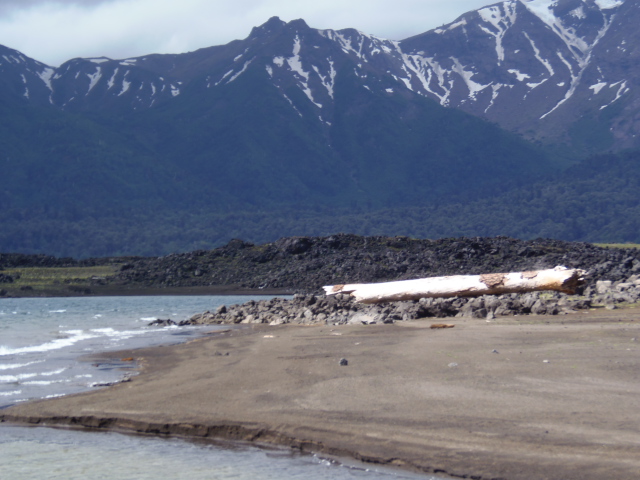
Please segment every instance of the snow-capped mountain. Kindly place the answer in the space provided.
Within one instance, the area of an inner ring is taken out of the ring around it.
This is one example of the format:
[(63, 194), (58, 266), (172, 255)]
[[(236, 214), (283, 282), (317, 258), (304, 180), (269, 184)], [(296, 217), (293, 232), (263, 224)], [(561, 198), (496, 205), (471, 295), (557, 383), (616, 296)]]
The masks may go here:
[[(640, 74), (638, 59), (640, 4), (632, 0), (510, 0), (463, 15), (451, 24), (400, 42), (408, 70), (405, 80), (409, 88), (437, 99), (441, 104), (460, 108), (535, 138), (580, 142), (601, 141), (604, 145), (608, 142), (605, 138), (610, 131), (610, 148), (614, 143), (618, 148), (637, 146), (640, 130), (637, 120), (640, 98), (636, 87)], [(595, 139), (587, 138), (595, 133), (600, 137)]]
[(637, 91), (640, 74), (638, 59), (640, 4), (632, 0), (508, 0), (465, 14), (449, 24), (403, 41), (384, 40), (355, 30), (316, 30), (299, 20), (286, 23), (275, 17), (253, 30), (247, 39), (179, 55), (153, 55), (121, 60), (103, 58), (73, 59), (54, 69), (4, 47), (0, 50), (0, 80), (4, 85), (1, 96), (39, 105), (50, 105), (71, 112), (93, 111), (110, 112), (142, 111), (187, 98), (217, 96), (244, 75), (269, 84), (298, 116), (312, 118), (327, 129), (334, 124), (334, 110), (341, 99), (335, 85), (346, 80), (357, 82), (360, 88), (380, 95), (415, 95), (429, 98), (446, 107), (458, 108), (545, 143), (567, 143), (587, 152), (640, 146), (640, 98)]

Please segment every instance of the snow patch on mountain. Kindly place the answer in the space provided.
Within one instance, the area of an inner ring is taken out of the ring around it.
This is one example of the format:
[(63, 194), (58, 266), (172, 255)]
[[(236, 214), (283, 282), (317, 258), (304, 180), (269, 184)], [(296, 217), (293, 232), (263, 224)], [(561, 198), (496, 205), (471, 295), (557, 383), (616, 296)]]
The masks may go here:
[[(295, 35), (292, 56), (287, 58), (280, 56), (272, 58), (273, 64), (283, 69), (286, 64), (294, 75), (298, 86), (312, 103), (319, 108), (323, 108), (323, 105), (315, 100), (314, 96), (309, 84), (311, 72), (304, 70), (302, 58), (300, 54), (302, 50), (302, 42), (299, 35)], [(335, 77), (335, 73), (332, 62), (331, 65), (332, 72), (328, 76), (322, 76), (318, 68), (312, 65), (312, 68), (318, 76), (320, 80), (333, 98), (333, 89)], [(273, 70), (271, 70), (269, 75), (273, 76)]]
[[(560, 57), (568, 67), (571, 75), (571, 84), (564, 98), (554, 107), (540, 118), (543, 119), (563, 104), (572, 97), (581, 81), (584, 72), (590, 63), (592, 53), (594, 48), (601, 40), (605, 36), (611, 25), (611, 19), (604, 17), (604, 26), (599, 30), (595, 39), (591, 45), (589, 45), (583, 53), (584, 55), (583, 59), (579, 63), (580, 70), (575, 74), (570, 65), (558, 51)], [(572, 52), (573, 54), (573, 50), (569, 49)]]
[(241, 70), (234, 74), (226, 83), (228, 84), (234, 81), (235, 80), (242, 74), (246, 71), (249, 66), (253, 61), (253, 59), (250, 60), (245, 62)]
[(304, 82), (308, 82), (309, 78), (309, 73), (303, 69), (300, 55), (301, 47), (301, 41), (298, 35), (294, 38), (293, 56), (286, 59), (287, 62), (290, 68), (293, 72), (298, 74), (300, 77), (304, 78)]
[(610, 106), (618, 100), (625, 94), (631, 90), (627, 86), (627, 81), (621, 81), (610, 85), (610, 88), (618, 87), (614, 100), (607, 104), (600, 107), (600, 111)]
[(120, 69), (116, 68), (113, 73), (107, 84), (108, 86), (108, 90), (110, 90), (115, 84), (115, 80), (119, 70)]
[(131, 83), (131, 82), (127, 80), (127, 77), (129, 73), (128, 70), (125, 74), (125, 75), (122, 82), (122, 89), (118, 95), (118, 96), (122, 96), (124, 94), (130, 89)]
[(575, 10), (570, 11), (570, 15), (580, 20), (582, 20), (586, 18), (586, 14), (583, 6), (580, 6), (574, 9)]
[(90, 80), (90, 84), (87, 93), (91, 92), (91, 91), (96, 85), (98, 83), (102, 76), (100, 67), (97, 67), (96, 73), (92, 74), (87, 74)]
[(505, 59), (505, 52), (503, 44), (503, 39), (507, 31), (515, 22), (517, 18), (516, 5), (514, 2), (506, 2), (501, 5), (496, 5), (478, 10), (478, 14), (483, 21), (491, 25), (493, 29), (488, 28), (481, 25), (480, 28), (486, 33), (495, 38), (498, 64), (501, 64)]
[(535, 44), (534, 40), (525, 32), (523, 32), (524, 35), (528, 40), (532, 48), (534, 53), (534, 57), (546, 68), (552, 78), (555, 73), (551, 64), (548, 60), (543, 58), (540, 51)]
[(353, 52), (358, 58), (362, 58), (362, 50), (363, 44), (362, 37), (359, 45), (357, 49), (352, 45), (352, 40), (341, 33), (337, 32), (329, 31), (329, 38), (335, 41), (338, 41), (342, 47), (343, 51), (346, 53)]
[(531, 76), (527, 74), (523, 73), (516, 69), (509, 69), (508, 72), (511, 73), (516, 76), (516, 79), (520, 82), (521, 82), (530, 78), (531, 78)]
[(28, 83), (26, 78), (24, 74), (21, 74), (21, 76), (23, 83), (25, 86), (25, 91), (23, 95), (25, 97), (28, 99), (29, 99), (29, 92)]
[(536, 15), (554, 31), (561, 40), (565, 43), (580, 65), (585, 66), (586, 58), (591, 46), (582, 38), (577, 35), (574, 27), (565, 27), (560, 19), (554, 13), (552, 9), (557, 5), (557, 0), (530, 0), (524, 4), (530, 11)]
[(483, 85), (477, 82), (472, 79), (475, 74), (476, 73), (470, 70), (465, 70), (465, 68), (460, 62), (457, 58), (451, 57), (454, 64), (453, 71), (457, 73), (464, 81), (469, 91), (469, 98), (474, 99), (479, 92), (490, 86), (491, 85)]
[(220, 85), (224, 80), (232, 74), (233, 74), (234, 70), (232, 69), (228, 71), (227, 71), (218, 82), (215, 83), (216, 86)]
[(51, 92), (53, 91), (52, 82), (52, 78), (56, 72), (54, 71), (56, 70), (50, 67), (46, 67), (43, 71), (37, 74)]
[(327, 90), (328, 93), (332, 100), (334, 99), (334, 94), (335, 78), (337, 73), (334, 67), (334, 63), (331, 59), (329, 62), (330, 66), (330, 70), (327, 76), (322, 75), (318, 67), (314, 66), (312, 67), (320, 79), (323, 85)]

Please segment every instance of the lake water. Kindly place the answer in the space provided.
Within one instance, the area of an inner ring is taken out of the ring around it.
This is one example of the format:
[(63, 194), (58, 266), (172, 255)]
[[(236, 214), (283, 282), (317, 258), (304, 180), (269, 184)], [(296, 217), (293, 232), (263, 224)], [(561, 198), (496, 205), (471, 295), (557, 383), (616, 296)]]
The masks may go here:
[[(148, 296), (140, 297), (0, 298), (0, 408), (35, 399), (48, 398), (99, 388), (94, 385), (116, 381), (131, 373), (132, 366), (125, 363), (97, 364), (80, 360), (80, 356), (100, 352), (184, 342), (216, 327), (152, 327), (147, 324), (156, 319), (184, 320), (197, 313), (227, 305), (269, 297), (189, 296)], [(372, 480), (409, 478), (426, 480), (437, 478), (388, 470), (373, 469), (357, 462), (338, 464), (310, 455), (298, 454), (287, 449), (259, 449), (248, 445), (221, 443), (188, 442), (183, 440), (119, 434), (0, 424), (0, 462), (2, 479), (158, 479), (272, 479), (367, 479)]]

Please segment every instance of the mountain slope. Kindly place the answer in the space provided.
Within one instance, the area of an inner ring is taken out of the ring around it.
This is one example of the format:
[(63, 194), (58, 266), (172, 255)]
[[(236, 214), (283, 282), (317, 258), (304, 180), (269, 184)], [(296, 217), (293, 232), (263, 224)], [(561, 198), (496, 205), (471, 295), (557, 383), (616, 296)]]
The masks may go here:
[[(547, 232), (574, 239), (607, 231), (603, 224), (591, 231), (558, 225), (583, 210), (555, 214), (552, 197), (542, 208), (520, 188), (543, 180), (556, 188), (563, 163), (540, 146), (560, 145), (575, 158), (589, 152), (638, 146), (637, 51), (634, 46), (639, 5), (631, 0), (509, 0), (466, 14), (451, 24), (399, 42), (385, 40), (354, 30), (316, 30), (300, 19), (286, 23), (275, 17), (253, 30), (246, 39), (183, 54), (146, 56), (121, 60), (104, 58), (72, 59), (56, 69), (0, 46), (0, 146), (6, 167), (0, 179), (0, 250), (38, 251), (77, 256), (138, 253), (153, 254), (217, 245), (237, 236), (259, 242), (290, 234), (321, 235), (341, 230), (369, 234), (449, 235), (457, 232), (533, 236)], [(614, 168), (612, 176), (598, 175), (598, 181), (618, 185), (623, 171)], [(622, 215), (619, 205), (607, 211)]]
[(275, 17), (252, 31), (249, 38), (180, 55), (151, 55), (121, 60), (99, 58), (70, 60), (55, 70), (8, 48), (0, 52), (0, 82), (7, 86), (0, 95), (38, 105), (50, 104), (67, 111), (128, 113), (155, 108), (160, 104), (178, 102), (181, 95), (223, 89), (257, 67), (267, 72), (271, 83), (294, 111), (322, 124), (331, 124), (336, 106), (334, 87), (347, 70), (358, 79), (359, 86), (375, 93), (403, 95), (407, 90), (432, 99), (444, 106), (460, 109), (547, 144), (565, 144), (582, 153), (640, 147), (640, 101), (636, 86), (639, 78), (638, 55), (640, 4), (631, 0), (508, 0), (467, 13), (446, 26), (398, 42), (385, 40), (353, 30), (314, 30), (301, 20), (285, 23)]
[[(301, 20), (285, 23), (274, 17), (244, 40), (181, 55), (158, 55), (118, 61), (106, 59), (74, 59), (53, 70), (36, 62), (22, 61), (24, 73), (12, 72), (10, 76), (24, 79), (24, 88), (34, 92), (37, 86), (49, 88), (49, 95), (23, 99), (25, 106), (65, 118), (82, 119), (100, 134), (90, 135), (78, 129), (78, 136), (98, 149), (103, 144), (100, 162), (94, 161), (94, 151), (72, 153), (92, 170), (96, 164), (115, 162), (114, 169), (128, 177), (126, 170), (153, 171), (152, 159), (175, 180), (173, 185), (149, 175), (150, 185), (139, 187), (152, 206), (162, 190), (184, 205), (228, 210), (255, 205), (271, 208), (293, 204), (334, 206), (355, 205), (368, 208), (474, 198), (508, 186), (521, 184), (553, 168), (553, 162), (539, 149), (479, 119), (442, 106), (414, 92), (392, 86), (397, 82), (381, 69), (388, 58), (377, 53), (389, 50), (393, 44), (352, 31), (321, 31), (310, 28)], [(40, 146), (55, 152), (79, 143), (65, 138), (43, 138), (40, 144), (27, 128), (21, 151), (38, 150), (33, 156), (52, 168), (56, 164), (39, 150)], [(58, 187), (85, 204), (92, 204), (86, 193), (65, 182), (64, 174)], [(20, 183), (22, 163), (17, 162), (4, 182), (17, 188), (28, 188)], [(375, 67), (360, 64), (363, 50), (368, 49), (381, 63)], [(126, 195), (115, 188), (113, 200), (128, 202)], [(87, 174), (86, 186), (94, 176), (101, 182), (104, 174)], [(364, 42), (355, 50), (356, 41)]]
[(406, 79), (415, 90), (439, 99), (442, 104), (453, 106), (497, 122), (505, 127), (548, 142), (564, 141), (582, 150), (638, 147), (638, 123), (628, 120), (638, 117), (640, 102), (635, 85), (640, 74), (637, 67), (638, 51), (633, 46), (640, 40), (636, 26), (640, 20), (640, 4), (629, 0), (509, 0), (464, 15), (449, 25), (400, 42), (400, 46), (413, 67)]

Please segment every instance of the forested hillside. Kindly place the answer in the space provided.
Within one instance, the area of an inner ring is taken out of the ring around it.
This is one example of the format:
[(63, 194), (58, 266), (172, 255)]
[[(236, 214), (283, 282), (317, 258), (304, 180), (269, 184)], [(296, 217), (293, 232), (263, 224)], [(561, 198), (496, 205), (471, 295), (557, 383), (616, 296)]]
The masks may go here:
[(420, 238), (505, 235), (525, 239), (545, 237), (577, 241), (608, 242), (640, 242), (640, 152), (593, 157), (563, 172), (531, 184), (468, 203), (451, 202), (417, 207), (403, 207), (367, 210), (361, 207), (269, 208), (244, 209), (224, 214), (204, 209), (195, 209), (188, 212), (170, 207), (154, 212), (135, 210), (96, 218), (89, 216), (80, 219), (57, 217), (53, 213), (26, 211), (1, 212), (0, 243), (5, 251), (44, 252), (60, 256), (158, 255), (217, 247), (236, 237), (255, 243), (270, 242), (282, 237), (282, 231), (292, 235), (324, 236), (339, 232), (347, 232), (365, 235), (404, 235)]

